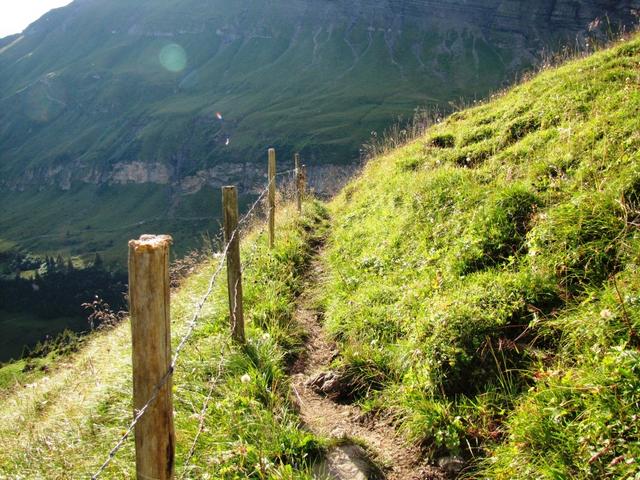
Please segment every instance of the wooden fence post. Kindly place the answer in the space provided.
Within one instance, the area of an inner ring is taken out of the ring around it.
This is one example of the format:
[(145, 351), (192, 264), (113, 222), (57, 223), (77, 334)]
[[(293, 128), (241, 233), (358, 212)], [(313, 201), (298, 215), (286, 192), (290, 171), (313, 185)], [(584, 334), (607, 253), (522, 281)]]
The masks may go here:
[(244, 344), (245, 339), (243, 308), (242, 277), (241, 272), (240, 247), (240, 233), (238, 230), (238, 198), (236, 186), (222, 186), (224, 225), (224, 237), (225, 245), (229, 243), (226, 254), (227, 266), (228, 289), (231, 328), (233, 340)]
[(300, 214), (302, 210), (302, 172), (300, 168), (300, 154), (296, 153), (294, 157), (295, 173), (295, 197), (297, 208), (298, 214)]
[(268, 179), (269, 183), (268, 188), (268, 200), (269, 216), (268, 220), (269, 226), (269, 248), (273, 248), (275, 243), (275, 211), (276, 189), (276, 154), (275, 149), (271, 148), (268, 151)]
[[(169, 371), (171, 363), (169, 251), (172, 239), (168, 236), (142, 235), (140, 239), (129, 241), (129, 299), (132, 337), (133, 389), (134, 416), (158, 393), (135, 427), (136, 470), (138, 479), (171, 480), (174, 474), (175, 438), (173, 418), (172, 391), (172, 379)], [(166, 378), (165, 384), (158, 388)]]

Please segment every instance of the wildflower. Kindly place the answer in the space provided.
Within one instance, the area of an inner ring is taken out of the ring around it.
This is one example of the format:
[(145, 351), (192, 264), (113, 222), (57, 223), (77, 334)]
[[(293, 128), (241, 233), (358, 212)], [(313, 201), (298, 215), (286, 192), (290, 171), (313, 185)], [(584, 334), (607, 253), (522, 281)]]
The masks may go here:
[(613, 317), (613, 313), (608, 309), (603, 309), (600, 313), (601, 318), (605, 320), (608, 320), (612, 318)]
[(251, 380), (251, 378), (249, 374), (244, 374), (243, 376), (242, 374), (241, 381), (243, 383), (249, 383)]
[(269, 459), (265, 457), (261, 457), (260, 459), (260, 463), (257, 464), (253, 467), (258, 471), (266, 471), (272, 468), (273, 466)]

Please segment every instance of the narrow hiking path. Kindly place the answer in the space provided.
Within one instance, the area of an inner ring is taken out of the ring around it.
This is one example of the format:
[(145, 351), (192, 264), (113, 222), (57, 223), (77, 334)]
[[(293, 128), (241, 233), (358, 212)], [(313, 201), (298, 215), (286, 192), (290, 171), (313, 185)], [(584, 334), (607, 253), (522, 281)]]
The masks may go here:
[[(322, 284), (324, 269), (321, 252), (317, 251), (309, 269), (303, 294), (298, 299), (295, 318), (306, 332), (307, 336), (304, 353), (299, 357), (291, 369), (293, 395), (297, 402), (303, 423), (315, 434), (335, 440), (337, 445), (343, 445), (329, 454), (323, 473), (329, 472), (329, 477), (339, 480), (353, 480), (381, 478), (392, 480), (440, 480), (448, 478), (442, 470), (427, 464), (422, 459), (418, 448), (406, 444), (390, 423), (378, 418), (366, 418), (358, 406), (336, 402), (326, 396), (316, 392), (310, 384), (317, 375), (329, 370), (330, 364), (339, 351), (323, 328), (321, 312), (317, 309), (315, 299)], [(366, 445), (367, 452), (355, 445)]]

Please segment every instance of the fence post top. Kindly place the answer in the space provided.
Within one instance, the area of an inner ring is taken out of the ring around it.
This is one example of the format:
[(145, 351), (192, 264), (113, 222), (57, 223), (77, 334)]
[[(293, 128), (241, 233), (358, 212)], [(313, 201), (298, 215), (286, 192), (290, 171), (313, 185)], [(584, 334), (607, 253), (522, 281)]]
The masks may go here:
[(154, 250), (163, 248), (167, 247), (173, 243), (173, 238), (169, 235), (154, 235), (147, 234), (139, 236), (141, 237), (137, 240), (129, 240), (129, 247), (137, 251), (140, 250)]
[(223, 191), (230, 190), (235, 190), (236, 188), (236, 186), (235, 185), (231, 185), (229, 186), (223, 186), (222, 189)]

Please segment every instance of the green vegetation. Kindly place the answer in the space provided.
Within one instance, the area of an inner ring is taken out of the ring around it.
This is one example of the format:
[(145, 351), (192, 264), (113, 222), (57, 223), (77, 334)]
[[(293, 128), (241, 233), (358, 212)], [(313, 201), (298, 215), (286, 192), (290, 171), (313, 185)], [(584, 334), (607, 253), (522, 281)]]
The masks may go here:
[[(304, 274), (316, 246), (326, 237), (326, 278), (320, 288), (326, 326), (340, 347), (334, 366), (341, 381), (341, 401), (359, 403), (370, 421), (390, 420), (431, 459), (457, 454), (468, 461), (468, 477), (504, 479), (638, 479), (640, 390), (640, 139), (640, 36), (593, 55), (549, 70), (479, 106), (455, 114), (405, 146), (377, 158), (327, 208), (316, 201), (306, 202), (302, 217), (281, 209), (277, 248), (269, 252), (264, 234), (255, 228), (243, 242), (245, 304), (248, 320), (248, 343), (244, 348), (230, 343), (224, 280), (220, 279), (175, 374), (177, 468), (196, 478), (311, 479), (311, 466), (328, 444), (302, 429), (290, 397), (287, 366), (301, 349), (304, 334), (293, 318), (295, 300), (302, 290)], [(94, 471), (131, 419), (129, 331), (127, 323), (89, 337), (81, 350), (57, 357), (52, 351), (25, 370), (23, 361), (0, 368), (0, 384), (5, 388), (0, 406), (0, 475), (73, 479)], [(185, 280), (173, 298), (174, 337), (180, 339), (217, 263), (215, 258)], [(132, 475), (133, 453), (130, 441), (108, 469), (106, 478), (126, 478)], [(205, 426), (190, 464), (184, 461), (201, 422)], [(203, 419), (199, 412), (210, 390), (213, 398)]]
[[(302, 218), (284, 209), (279, 222), (277, 248), (269, 252), (265, 235), (256, 228), (243, 242), (245, 309), (248, 320), (248, 342), (244, 348), (230, 342), (224, 275), (219, 277), (210, 300), (206, 304), (198, 327), (181, 358), (174, 379), (177, 439), (177, 470), (185, 470), (189, 478), (311, 479), (310, 465), (324, 447), (322, 442), (299, 428), (299, 421), (290, 403), (286, 366), (301, 344), (302, 333), (293, 321), (294, 301), (302, 286), (301, 276), (306, 268), (313, 248), (326, 229), (326, 212), (318, 202), (307, 202)], [(113, 330), (94, 334), (79, 352), (60, 357), (51, 364), (45, 376), (36, 377), (17, 371), (11, 364), (0, 371), (0, 380), (11, 367), (16, 385), (5, 391), (0, 411), (0, 436), (3, 446), (0, 462), (0, 476), (20, 474), (27, 478), (75, 478), (86, 476), (96, 470), (125, 429), (131, 417), (131, 386), (129, 326), (127, 321)], [(178, 339), (184, 334), (197, 302), (207, 289), (209, 280), (218, 263), (218, 258), (213, 258), (186, 280), (172, 298), (173, 336)], [(102, 478), (131, 478), (134, 463), (132, 442), (128, 442)], [(212, 396), (204, 420), (204, 427), (190, 464), (183, 465), (201, 421), (200, 412), (211, 388)]]
[(326, 258), (330, 272), (324, 300), (327, 326), (340, 344), (341, 355), (334, 363), (347, 381), (352, 398), (369, 411), (393, 416), (404, 433), (434, 459), (449, 453), (466, 457), (480, 477), (509, 479), (554, 478), (637, 478), (640, 451), (640, 354), (639, 210), (640, 144), (638, 117), (640, 110), (640, 37), (589, 57), (551, 69), (477, 107), (456, 113), (419, 139), (374, 160), (332, 203), (333, 221)]
[[(34, 313), (26, 312), (16, 312), (0, 311), (1, 318), (0, 325), (3, 335), (0, 341), (0, 364), (11, 359), (19, 359), (36, 347), (38, 343), (51, 339), (55, 339), (66, 331), (85, 332), (89, 329), (87, 319), (80, 317), (63, 317), (44, 318)], [(24, 368), (31, 369), (27, 362)], [(0, 385), (4, 383), (0, 380)]]
[[(182, 0), (159, 3), (154, 0), (102, 0), (76, 3), (51, 12), (31, 26), (26, 34), (0, 42), (0, 205), (0, 250), (7, 243), (40, 255), (85, 255), (100, 251), (108, 262), (126, 258), (125, 242), (143, 228), (161, 230), (179, 239), (179, 248), (198, 247), (201, 233), (215, 231), (219, 209), (208, 187), (195, 194), (198, 176), (215, 185), (219, 182), (245, 184), (244, 193), (261, 180), (267, 146), (276, 146), (282, 167), (299, 150), (309, 167), (324, 164), (353, 164), (359, 160), (358, 149), (373, 131), (380, 131), (401, 115), (408, 116), (416, 106), (448, 108), (449, 102), (486, 96), (528, 66), (542, 44), (548, 47), (561, 38), (574, 38), (574, 28), (540, 21), (542, 7), (522, 8), (523, 16), (509, 27), (518, 33), (507, 34), (490, 28), (497, 6), (487, 7), (487, 13), (457, 8), (455, 2), (439, 2), (427, 10), (411, 3), (401, 5), (375, 0), (361, 4), (328, 2)], [(603, 8), (590, 6), (582, 14), (598, 16)]]
[[(17, 334), (13, 332), (11, 327), (6, 327), (10, 334), (7, 340), (2, 342), (3, 353), (9, 358), (20, 358), (0, 365), (0, 399), (3, 399), (6, 393), (11, 392), (14, 387), (30, 383), (46, 375), (53, 363), (68, 355), (77, 352), (82, 345), (82, 338), (69, 330), (64, 330), (64, 326), (54, 322), (52, 326), (48, 325), (44, 326), (41, 319), (35, 319), (28, 315), (16, 318), (10, 314), (9, 318), (23, 323), (31, 331), (27, 339), (33, 346), (30, 352), (21, 344), (25, 336), (23, 331), (18, 339)], [(71, 323), (71, 319), (59, 319), (60, 323), (67, 324)], [(52, 335), (53, 340), (40, 341), (48, 335)], [(46, 330), (52, 328), (60, 328), (55, 330)], [(30, 337), (32, 331), (36, 336)]]

